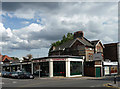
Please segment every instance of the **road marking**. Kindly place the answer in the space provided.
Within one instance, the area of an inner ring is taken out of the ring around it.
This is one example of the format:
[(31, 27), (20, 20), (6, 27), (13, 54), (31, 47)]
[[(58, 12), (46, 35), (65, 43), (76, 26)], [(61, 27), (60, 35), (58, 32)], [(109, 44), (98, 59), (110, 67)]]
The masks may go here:
[(15, 81), (13, 81), (13, 83), (18, 83)]
[(89, 86), (92, 87), (96, 87), (94, 86)]

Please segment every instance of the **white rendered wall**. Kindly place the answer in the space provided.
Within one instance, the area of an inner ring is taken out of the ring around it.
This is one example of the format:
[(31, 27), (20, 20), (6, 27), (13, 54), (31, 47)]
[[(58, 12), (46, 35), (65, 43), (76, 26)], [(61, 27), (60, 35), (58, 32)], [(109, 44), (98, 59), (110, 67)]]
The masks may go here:
[(49, 77), (53, 77), (53, 61), (51, 59), (49, 62)]
[[(78, 59), (72, 58), (68, 58), (66, 61), (66, 70), (68, 71), (65, 71), (69, 73), (66, 73), (66, 77), (76, 77), (82, 76), (84, 73), (84, 68), (83, 61), (84, 63), (83, 59)], [(78, 61), (82, 62), (82, 75), (73, 75), (71, 76), (70, 73), (70, 61)], [(68, 62), (67, 63), (67, 61), (68, 61)], [(67, 67), (68, 67), (68, 68), (67, 69)]]
[(66, 77), (70, 77), (70, 62), (67, 58), (66, 63)]

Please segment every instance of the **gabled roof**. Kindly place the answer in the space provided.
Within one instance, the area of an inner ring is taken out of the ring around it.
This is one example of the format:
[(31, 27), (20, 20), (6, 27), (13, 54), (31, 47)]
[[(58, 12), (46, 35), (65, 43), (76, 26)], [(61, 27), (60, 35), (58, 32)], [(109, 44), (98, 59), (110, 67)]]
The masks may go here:
[(82, 42), (83, 42), (85, 46), (89, 46), (93, 47), (93, 46), (89, 40), (87, 40), (84, 36), (83, 39), (77, 38)]
[(100, 42), (104, 49), (104, 46), (100, 40), (95, 40), (90, 42), (95, 46)]
[(8, 61), (12, 61), (13, 59), (12, 58), (7, 56), (8, 55), (0, 55), (0, 61), (4, 61), (3, 62), (7, 59)]
[(63, 50), (64, 48), (68, 48), (75, 40), (76, 39), (71, 39), (73, 40), (70, 40), (58, 46), (57, 45), (54, 51)]
[(55, 50), (52, 51), (65, 50), (63, 49), (68, 48), (72, 46), (77, 40), (83, 44), (83, 45), (93, 47), (93, 46), (90, 41), (88, 41), (84, 36), (82, 39), (80, 38), (73, 39), (62, 44), (56, 47)]
[(90, 42), (95, 46), (96, 46), (96, 44), (101, 40), (95, 40)]

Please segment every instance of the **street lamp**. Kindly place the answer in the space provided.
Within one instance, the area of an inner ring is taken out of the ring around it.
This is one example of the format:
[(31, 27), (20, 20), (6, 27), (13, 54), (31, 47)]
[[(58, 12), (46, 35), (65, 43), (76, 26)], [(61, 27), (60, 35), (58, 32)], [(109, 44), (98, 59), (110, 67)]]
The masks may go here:
[(11, 69), (12, 65), (11, 67), (12, 61), (10, 61), (10, 71), (11, 73)]
[(22, 70), (22, 60), (20, 60), (20, 70)]

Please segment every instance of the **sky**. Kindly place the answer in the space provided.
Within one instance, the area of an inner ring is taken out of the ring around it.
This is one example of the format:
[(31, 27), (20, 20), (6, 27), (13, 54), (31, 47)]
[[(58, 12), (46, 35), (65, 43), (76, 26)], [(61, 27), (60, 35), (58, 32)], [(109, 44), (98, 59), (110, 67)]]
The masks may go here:
[(52, 43), (58, 40), (61, 40), (63, 35), (69, 33), (67, 32), (73, 33), (77, 31), (82, 31), (84, 32), (84, 36), (90, 41), (100, 39), (104, 44), (109, 43), (118, 42), (118, 3), (116, 2), (2, 2), (2, 14), (0, 11), (0, 15), (2, 19), (0, 23), (0, 39), (1, 37), (0, 44), (0, 52), (5, 55), (17, 57), (22, 58), (22, 57), (27, 55), (28, 54), (32, 54), (34, 58), (37, 57), (43, 57), (48, 56), (48, 52), (51, 44)]

